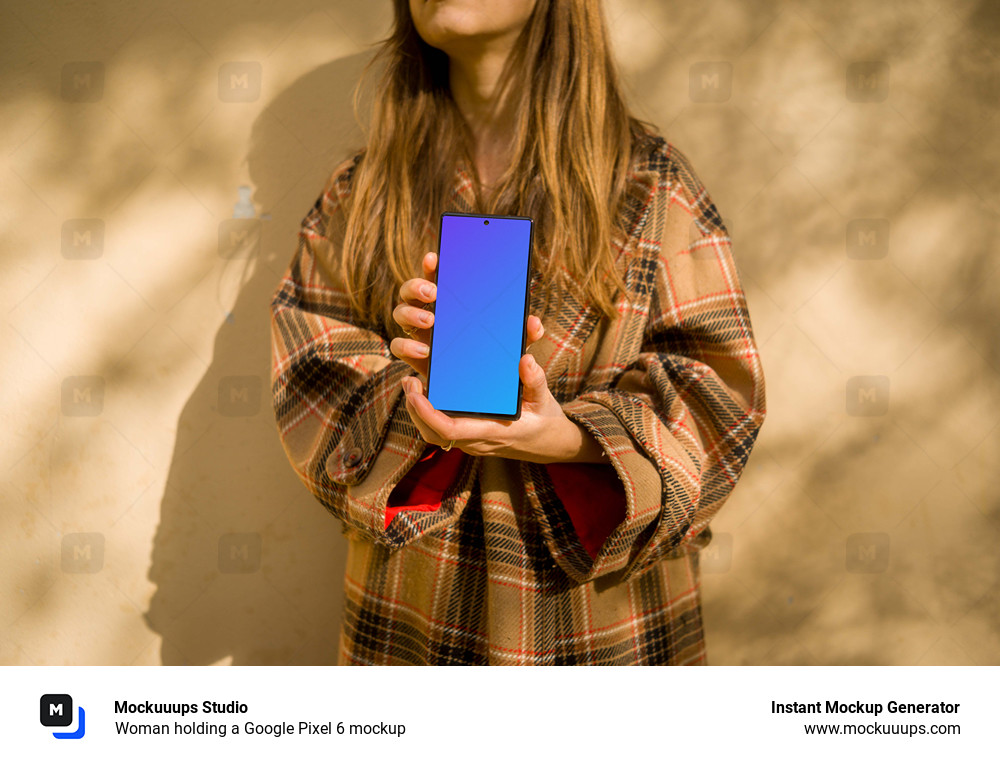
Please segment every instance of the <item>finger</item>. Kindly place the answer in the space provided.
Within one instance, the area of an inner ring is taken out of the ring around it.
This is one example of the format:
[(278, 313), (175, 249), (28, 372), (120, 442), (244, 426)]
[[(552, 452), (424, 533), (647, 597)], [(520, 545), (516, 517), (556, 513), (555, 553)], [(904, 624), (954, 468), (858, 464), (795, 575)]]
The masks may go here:
[(434, 315), (431, 311), (400, 302), (393, 310), (393, 318), (402, 329), (409, 334), (413, 331), (425, 331), (418, 339), (425, 344), (429, 339), (429, 334), (426, 330), (433, 325)]
[[(425, 367), (429, 349), (427, 345), (417, 340), (406, 337), (395, 337), (390, 342), (390, 351), (396, 356), (404, 361), (423, 362)], [(417, 372), (424, 372), (422, 369)]]
[(544, 371), (531, 354), (526, 354), (520, 359), (519, 374), (524, 385), (522, 396), (525, 401), (540, 402), (551, 396)]
[(539, 317), (530, 314), (527, 323), (527, 343), (529, 345), (541, 339), (544, 335), (544, 327)]
[(440, 446), (448, 443), (449, 439), (445, 439), (442, 435), (436, 432), (426, 421), (415, 400), (411, 395), (407, 394), (404, 398), (406, 408), (414, 425), (418, 430), (423, 440), (429, 444)]
[(410, 417), (411, 421), (418, 431), (423, 441), (429, 444), (435, 444), (434, 437), (430, 430), (416, 412), (412, 403), (408, 398), (404, 396), (404, 404)]
[(429, 401), (422, 393), (411, 392), (406, 395), (408, 404), (427, 427), (442, 440), (440, 444), (445, 444), (452, 440), (457, 441), (462, 439), (461, 430), (453, 419), (434, 408)]
[(417, 339), (398, 337), (392, 339), (389, 346), (390, 352), (399, 359), (406, 362), (420, 375), (425, 379), (428, 372), (428, 347)]
[(418, 306), (422, 308), (426, 303), (433, 302), (436, 296), (436, 285), (428, 279), (414, 278), (404, 282), (400, 288), (400, 299), (410, 304)]
[(422, 264), (424, 273), (424, 278), (429, 281), (433, 281), (437, 269), (438, 259), (437, 253), (433, 252), (428, 252), (424, 257)]
[(405, 395), (411, 392), (415, 392), (423, 394), (426, 396), (423, 381), (423, 377), (422, 373), (417, 375), (404, 377), (401, 382), (401, 386)]

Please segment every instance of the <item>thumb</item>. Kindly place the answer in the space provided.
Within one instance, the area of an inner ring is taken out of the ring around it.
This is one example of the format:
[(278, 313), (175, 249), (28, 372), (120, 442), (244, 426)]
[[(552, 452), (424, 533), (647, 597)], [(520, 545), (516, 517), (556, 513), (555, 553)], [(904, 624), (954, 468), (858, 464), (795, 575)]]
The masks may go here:
[(520, 374), (524, 387), (522, 395), (524, 399), (537, 402), (542, 401), (550, 395), (544, 370), (540, 367), (531, 354), (525, 354), (520, 363)]

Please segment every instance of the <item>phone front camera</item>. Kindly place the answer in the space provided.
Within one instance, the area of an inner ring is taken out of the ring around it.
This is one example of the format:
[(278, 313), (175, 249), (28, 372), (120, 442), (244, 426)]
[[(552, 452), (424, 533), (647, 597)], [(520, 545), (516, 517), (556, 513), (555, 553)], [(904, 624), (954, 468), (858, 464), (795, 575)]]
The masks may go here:
[(484, 220), (484, 225), (489, 225), (489, 220)]

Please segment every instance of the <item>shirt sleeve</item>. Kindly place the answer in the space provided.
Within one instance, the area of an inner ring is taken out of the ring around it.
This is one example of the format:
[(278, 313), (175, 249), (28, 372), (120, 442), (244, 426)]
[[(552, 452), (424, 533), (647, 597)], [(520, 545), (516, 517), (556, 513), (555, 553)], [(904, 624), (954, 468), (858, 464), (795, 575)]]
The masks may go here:
[(349, 188), (349, 163), (339, 168), (302, 222), (296, 251), (271, 301), (272, 370), (271, 377), (273, 405), (280, 439), (291, 465), (310, 492), (348, 528), (375, 542), (398, 548), (460, 513), (471, 494), (471, 460), (462, 461), (446, 500), (432, 513), (404, 514), (400, 522), (389, 527), (385, 522), (385, 511), (391, 490), (419, 459), (427, 446), (406, 411), (401, 384), (402, 377), (417, 374), (407, 363), (394, 357), (389, 350), (389, 340), (381, 329), (364, 325), (354, 318), (336, 264), (346, 223), (342, 205)]
[(685, 158), (671, 146), (669, 172), (662, 172), (647, 220), (640, 234), (636, 265), (647, 277), (650, 296), (641, 339), (633, 359), (624, 359), (611, 384), (585, 386), (580, 396), (562, 405), (565, 414), (595, 436), (610, 459), (625, 497), (625, 512), (595, 552), (581, 541), (550, 477), (536, 464), (523, 463), (524, 482), (552, 557), (573, 580), (582, 582), (606, 576), (622, 582), (646, 570), (663, 557), (681, 555), (700, 533), (707, 537), (707, 524), (729, 496), (746, 463), (765, 416), (764, 379), (743, 292), (731, 252), (730, 238), (712, 201)]
[[(568, 513), (574, 529), (582, 544), (591, 556), (595, 557), (608, 534), (624, 519), (626, 506), (624, 491), (613, 466), (601, 464), (553, 463), (545, 465), (557, 495)], [(385, 514), (385, 524), (387, 528), (400, 511), (424, 513), (438, 510), (461, 467), (458, 453), (431, 447), (394, 488), (389, 498)]]
[(390, 494), (385, 512), (385, 527), (388, 528), (393, 519), (403, 510), (414, 513), (425, 513), (439, 510), (446, 496), (448, 490), (454, 483), (458, 476), (462, 466), (462, 454), (460, 450), (444, 451), (434, 445), (428, 448), (427, 452), (400, 481)]
[(544, 464), (553, 488), (569, 517), (576, 536), (591, 558), (596, 558), (604, 542), (614, 529), (625, 519), (627, 507), (624, 489), (613, 466), (606, 464), (576, 463), (551, 463)]

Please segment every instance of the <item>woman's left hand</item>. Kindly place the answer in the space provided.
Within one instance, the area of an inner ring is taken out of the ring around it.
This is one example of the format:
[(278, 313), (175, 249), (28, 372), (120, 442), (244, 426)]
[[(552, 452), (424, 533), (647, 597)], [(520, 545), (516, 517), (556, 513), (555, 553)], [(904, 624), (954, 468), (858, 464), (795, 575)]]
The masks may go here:
[[(427, 443), (445, 447), (454, 439), (454, 447), (474, 456), (494, 456), (540, 463), (559, 462), (569, 459), (579, 447), (579, 427), (567, 417), (549, 389), (544, 372), (530, 353), (524, 355), (519, 361), (519, 375), (523, 383), (521, 415), (517, 421), (503, 421), (461, 417), (453, 418), (435, 409), (424, 394), (422, 378), (410, 376), (403, 379), (407, 409), (413, 422)], [(528, 321), (528, 343), (540, 339), (544, 333), (540, 319), (532, 315)]]

